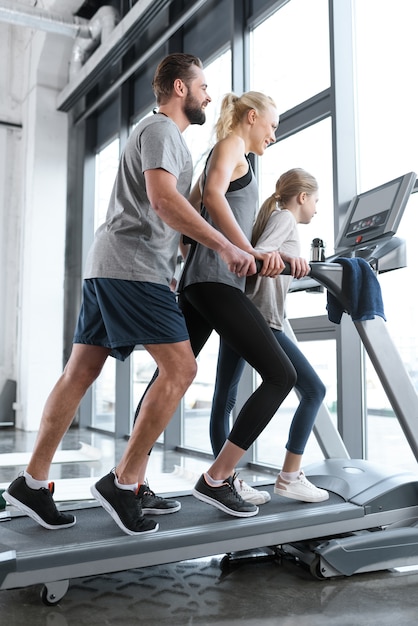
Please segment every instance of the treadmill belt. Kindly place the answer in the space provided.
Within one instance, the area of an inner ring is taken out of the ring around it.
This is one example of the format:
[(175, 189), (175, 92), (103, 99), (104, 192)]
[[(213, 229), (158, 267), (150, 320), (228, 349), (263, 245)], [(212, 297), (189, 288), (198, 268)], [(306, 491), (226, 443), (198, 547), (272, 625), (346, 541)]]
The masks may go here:
[[(132, 536), (124, 534), (102, 507), (93, 505), (89, 508), (75, 508), (77, 523), (71, 528), (54, 531), (45, 529), (26, 516), (18, 516), (0, 524), (1, 534), (0, 559), (0, 588), (10, 588), (43, 582), (67, 579), (135, 568), (279, 544), (281, 535), (286, 542), (290, 536), (297, 539), (301, 533), (306, 537), (312, 525), (312, 537), (319, 526), (333, 524), (365, 516), (363, 508), (346, 502), (334, 493), (327, 502), (309, 504), (286, 499), (273, 494), (272, 501), (260, 507), (258, 515), (248, 518), (233, 517), (188, 495), (177, 497), (182, 505), (181, 511), (173, 514), (154, 516), (159, 524), (159, 530), (151, 534)], [(273, 485), (264, 488), (273, 493)]]
[(172, 534), (184, 533), (200, 527), (209, 527), (218, 528), (223, 525), (241, 527), (273, 519), (281, 526), (286, 527), (286, 519), (292, 519), (292, 527), (299, 522), (305, 524), (307, 515), (326, 513), (329, 516), (329, 509), (339, 504), (344, 504), (344, 500), (335, 494), (330, 494), (330, 499), (322, 503), (310, 504), (287, 499), (273, 494), (273, 485), (262, 488), (272, 494), (272, 500), (268, 503), (260, 506), (258, 515), (250, 518), (240, 518), (231, 516), (198, 500), (190, 495), (175, 497), (183, 505), (179, 512), (166, 515), (148, 515), (159, 523), (159, 530), (155, 533), (132, 537), (124, 534), (104, 509), (94, 503), (89, 508), (69, 509), (77, 518), (77, 524), (71, 528), (53, 531), (45, 529), (26, 516), (19, 515), (0, 525), (2, 545), (7, 545), (18, 553), (37, 546), (45, 548), (79, 545), (80, 542), (91, 543), (122, 539), (138, 541), (168, 533)]

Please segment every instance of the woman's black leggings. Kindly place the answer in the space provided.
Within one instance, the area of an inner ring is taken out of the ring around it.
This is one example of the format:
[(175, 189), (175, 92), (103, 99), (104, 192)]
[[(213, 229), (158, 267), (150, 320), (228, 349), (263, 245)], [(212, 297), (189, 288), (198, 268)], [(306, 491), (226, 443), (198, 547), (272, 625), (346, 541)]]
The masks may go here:
[[(242, 449), (247, 450), (267, 425), (296, 382), (296, 372), (291, 362), (275, 338), (271, 330), (258, 310), (243, 292), (233, 286), (217, 283), (198, 283), (186, 287), (179, 297), (179, 305), (185, 317), (193, 352), (197, 356), (214, 330), (261, 375), (262, 383), (249, 398), (242, 408), (227, 439)], [(135, 413), (138, 414), (142, 398)]]
[(228, 437), (229, 441), (246, 451), (264, 429), (295, 384), (297, 379), (295, 370), (291, 362), (275, 338), (271, 330), (261, 314), (245, 294), (235, 287), (218, 283), (198, 283), (185, 288), (179, 299), (179, 304), (185, 317), (193, 352), (197, 356), (214, 330), (261, 375), (262, 382), (243, 406)]

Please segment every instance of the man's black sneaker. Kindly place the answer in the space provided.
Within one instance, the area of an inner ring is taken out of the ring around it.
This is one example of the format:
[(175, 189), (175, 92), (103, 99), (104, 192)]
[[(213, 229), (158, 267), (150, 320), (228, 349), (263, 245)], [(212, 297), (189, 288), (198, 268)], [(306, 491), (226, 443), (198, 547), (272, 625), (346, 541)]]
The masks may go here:
[(119, 527), (127, 534), (134, 535), (154, 532), (158, 530), (158, 525), (154, 520), (146, 519), (143, 514), (141, 506), (141, 501), (137, 496), (136, 492), (129, 490), (124, 490), (117, 487), (115, 483), (115, 472), (111, 472), (91, 487), (91, 493), (111, 516)]
[(38, 523), (49, 530), (62, 529), (70, 527), (76, 523), (76, 519), (74, 515), (60, 512), (57, 507), (53, 499), (54, 487), (54, 483), (50, 482), (48, 488), (33, 489), (27, 486), (25, 476), (19, 476), (10, 485), (3, 494), (3, 498), (10, 504), (29, 516)]
[(143, 514), (152, 514), (157, 515), (174, 513), (181, 509), (181, 503), (175, 500), (167, 499), (157, 495), (150, 489), (148, 484), (146, 483), (139, 487), (137, 496), (140, 500)]
[(212, 505), (231, 515), (239, 517), (248, 517), (256, 515), (259, 510), (257, 506), (242, 499), (235, 489), (234, 483), (235, 475), (226, 479), (221, 486), (213, 487), (207, 484), (203, 474), (197, 482), (192, 492), (197, 499)]

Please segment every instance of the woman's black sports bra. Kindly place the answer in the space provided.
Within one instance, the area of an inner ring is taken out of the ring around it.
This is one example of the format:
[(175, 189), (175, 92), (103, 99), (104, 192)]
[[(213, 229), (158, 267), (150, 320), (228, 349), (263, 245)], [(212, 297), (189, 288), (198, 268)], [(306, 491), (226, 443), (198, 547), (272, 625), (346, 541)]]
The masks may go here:
[(247, 161), (248, 165), (248, 170), (246, 174), (239, 178), (233, 181), (229, 184), (227, 192), (231, 192), (243, 188), (249, 184), (252, 178), (253, 173), (252, 170), (251, 163), (247, 155), (245, 157)]

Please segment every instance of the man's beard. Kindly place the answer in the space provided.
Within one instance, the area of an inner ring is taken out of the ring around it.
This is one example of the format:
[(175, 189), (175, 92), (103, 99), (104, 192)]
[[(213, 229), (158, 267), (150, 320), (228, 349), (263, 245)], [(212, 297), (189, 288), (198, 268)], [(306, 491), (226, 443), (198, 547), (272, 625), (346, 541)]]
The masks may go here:
[(196, 98), (189, 95), (187, 95), (184, 106), (184, 112), (190, 124), (204, 125), (206, 118), (205, 111), (201, 108), (201, 104), (198, 103)]

